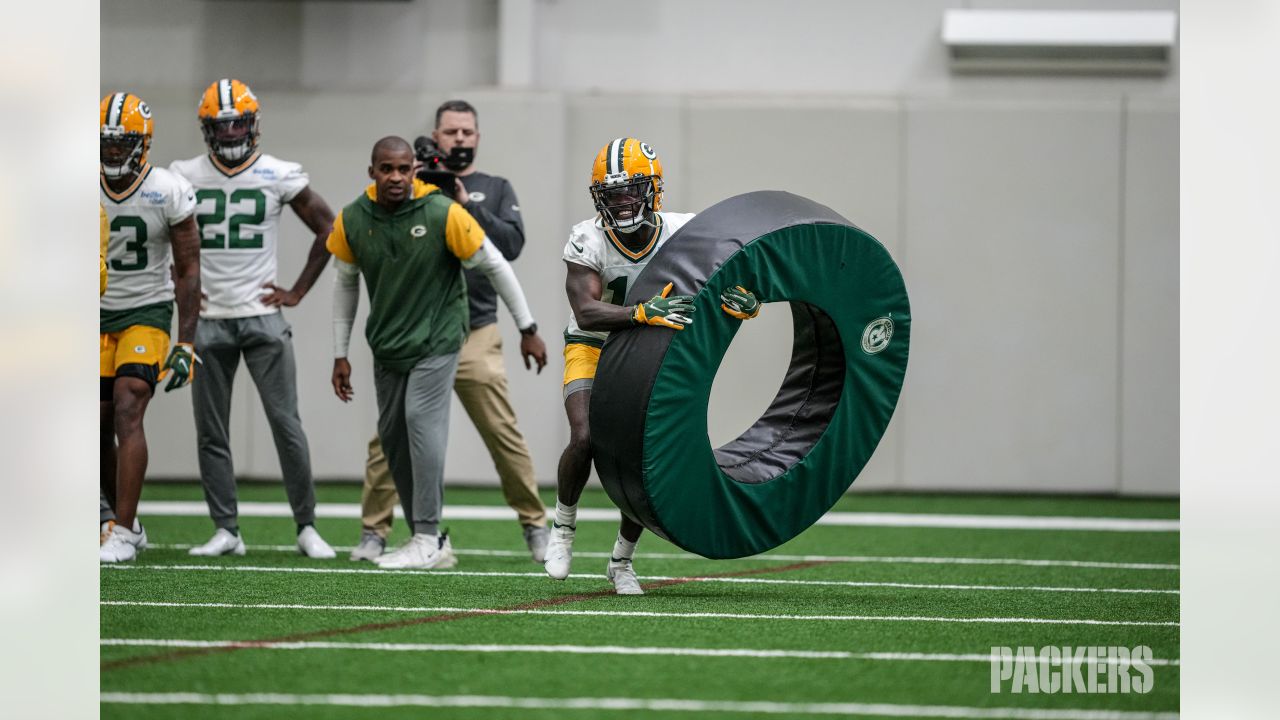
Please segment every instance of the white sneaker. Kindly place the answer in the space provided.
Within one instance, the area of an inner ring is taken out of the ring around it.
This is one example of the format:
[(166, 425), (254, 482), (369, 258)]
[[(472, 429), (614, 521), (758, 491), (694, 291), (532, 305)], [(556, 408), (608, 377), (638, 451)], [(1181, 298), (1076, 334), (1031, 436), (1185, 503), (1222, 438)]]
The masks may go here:
[(572, 545), (575, 534), (575, 528), (570, 526), (553, 525), (545, 553), (544, 567), (548, 575), (554, 579), (563, 580), (569, 576), (572, 559)]
[(363, 530), (358, 544), (350, 554), (349, 559), (353, 561), (367, 560), (376, 562), (383, 554), (385, 549), (385, 540), (375, 532), (367, 530)]
[(141, 534), (132, 531), (119, 525), (114, 525), (106, 541), (100, 545), (100, 562), (109, 563), (130, 561), (134, 559), (140, 549), (140, 544), (145, 542)]
[[(145, 528), (141, 524), (139, 520), (135, 517), (133, 532), (140, 535), (140, 540), (137, 545), (137, 550), (143, 550), (147, 548), (148, 543)], [(114, 519), (100, 523), (100, 546), (105, 544), (113, 529), (116, 523)]]
[(448, 569), (456, 566), (457, 561), (447, 534), (437, 536), (418, 533), (413, 536), (410, 541), (392, 553), (380, 557), (375, 561), (382, 569)]
[(533, 562), (542, 564), (545, 560), (547, 547), (549, 536), (549, 529), (545, 527), (527, 526), (523, 528), (523, 533), (526, 544), (531, 554)]
[(607, 565), (606, 577), (614, 585), (617, 595), (642, 595), (644, 592), (635, 573), (630, 558), (616, 562), (611, 559)]
[(336, 557), (336, 552), (319, 534), (312, 525), (307, 525), (297, 536), (297, 546), (301, 554), (314, 559), (332, 559)]
[(241, 537), (224, 528), (218, 528), (210, 540), (202, 545), (190, 548), (188, 554), (194, 556), (220, 556), (230, 554), (238, 556), (244, 556), (246, 552), (244, 541)]

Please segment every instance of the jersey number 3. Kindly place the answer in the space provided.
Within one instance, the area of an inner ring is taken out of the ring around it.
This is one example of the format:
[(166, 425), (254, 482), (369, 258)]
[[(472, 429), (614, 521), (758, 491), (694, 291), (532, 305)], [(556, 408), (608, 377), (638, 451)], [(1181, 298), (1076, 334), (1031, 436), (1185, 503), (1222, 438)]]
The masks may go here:
[(261, 225), (265, 217), (267, 203), (265, 195), (260, 189), (241, 188), (230, 193), (229, 202), (251, 201), (252, 211), (242, 212), (231, 216), (227, 226), (228, 236), (216, 231), (210, 236), (205, 233), (206, 225), (220, 226), (226, 218), (227, 195), (220, 189), (201, 189), (196, 192), (197, 203), (201, 204), (210, 199), (215, 202), (212, 212), (204, 214), (197, 214), (196, 219), (200, 231), (202, 249), (259, 249), (263, 247), (263, 237), (261, 233), (255, 233), (246, 237), (241, 235), (241, 226), (245, 224)]
[(112, 219), (110, 226), (111, 232), (121, 232), (128, 228), (132, 228), (134, 237), (130, 240), (126, 240), (124, 247), (125, 252), (134, 254), (133, 262), (125, 262), (119, 258), (112, 259), (110, 265), (112, 270), (120, 272), (128, 272), (141, 270), (146, 268), (148, 263), (148, 254), (146, 245), (148, 237), (146, 222), (141, 218), (136, 216), (127, 216), (121, 215)]

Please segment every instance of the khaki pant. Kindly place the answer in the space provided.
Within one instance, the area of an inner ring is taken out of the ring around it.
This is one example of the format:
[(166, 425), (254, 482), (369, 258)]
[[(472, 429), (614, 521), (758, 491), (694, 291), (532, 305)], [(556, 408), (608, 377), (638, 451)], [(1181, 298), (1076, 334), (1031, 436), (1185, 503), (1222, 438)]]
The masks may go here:
[[(509, 401), (500, 333), (495, 323), (472, 330), (460, 352), (454, 389), (489, 451), (499, 475), (506, 502), (516, 511), (520, 525), (545, 527), (546, 511), (538, 495), (531, 458), (525, 440), (516, 425), (516, 417)], [(389, 534), (394, 508), (399, 499), (379, 438), (375, 436), (369, 443), (362, 497), (362, 522), (365, 529), (374, 531), (384, 538)]]

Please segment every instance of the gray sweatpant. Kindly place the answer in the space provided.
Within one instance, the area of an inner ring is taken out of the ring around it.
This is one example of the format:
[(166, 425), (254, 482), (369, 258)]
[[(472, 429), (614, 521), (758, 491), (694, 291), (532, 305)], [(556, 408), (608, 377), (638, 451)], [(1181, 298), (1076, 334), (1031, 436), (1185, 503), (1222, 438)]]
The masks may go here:
[(315, 518), (315, 498), (308, 443), (299, 418), (296, 385), (296, 373), (291, 327), (280, 312), (267, 315), (228, 319), (200, 319), (195, 338), (196, 351), (201, 360), (192, 386), (194, 415), (198, 441), (198, 459), (205, 496), (213, 522), (219, 529), (237, 526), (236, 483), (230, 448), (229, 429), (233, 382), (241, 355), (258, 390), (276, 446), (286, 493), (297, 524), (312, 524)]
[(379, 410), (378, 433), (408, 523), (415, 533), (437, 534), (443, 502), (443, 474), (448, 435), (450, 402), (458, 358), (458, 353), (423, 358), (407, 374), (391, 371), (375, 363), (375, 385)]

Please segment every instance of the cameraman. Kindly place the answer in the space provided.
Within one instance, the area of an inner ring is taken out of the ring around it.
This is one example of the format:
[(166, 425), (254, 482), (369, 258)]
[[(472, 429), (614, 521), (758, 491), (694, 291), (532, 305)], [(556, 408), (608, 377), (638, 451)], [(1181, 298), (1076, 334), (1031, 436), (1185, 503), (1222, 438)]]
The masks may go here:
[[(454, 389), (489, 451), (499, 475), (505, 499), (516, 512), (533, 561), (543, 563), (548, 536), (545, 507), (538, 495), (531, 457), (509, 401), (500, 334), (496, 324), (496, 292), (483, 273), (469, 269), (465, 271), (470, 317), (470, 333), (460, 352)], [(526, 242), (516, 194), (507, 179), (478, 172), (473, 164), (479, 136), (476, 108), (464, 100), (450, 100), (438, 107), (431, 139), (421, 137), (413, 144), (422, 168), (418, 176), (452, 195), (475, 219), (508, 262), (516, 260)], [(351, 560), (372, 560), (384, 551), (397, 495), (377, 436), (370, 442), (362, 500), (362, 533), (359, 545), (351, 554)]]

